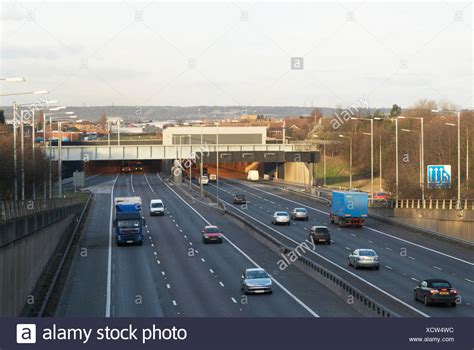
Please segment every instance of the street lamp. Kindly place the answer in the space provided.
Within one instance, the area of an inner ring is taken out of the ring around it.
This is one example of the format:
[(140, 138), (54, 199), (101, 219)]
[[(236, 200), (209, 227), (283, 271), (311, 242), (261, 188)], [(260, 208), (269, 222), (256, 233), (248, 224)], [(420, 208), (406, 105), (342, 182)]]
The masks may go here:
[(9, 77), (7, 78), (0, 78), (0, 81), (13, 82), (25, 82), (25, 78), (23, 77)]
[(350, 142), (350, 181), (349, 188), (352, 189), (352, 136), (345, 136), (341, 134), (338, 136), (341, 138), (349, 138)]
[(41, 94), (47, 94), (50, 92), (47, 90), (38, 90), (36, 91), (24, 92), (16, 93), (0, 94), (0, 97), (12, 96), (23, 95), (36, 94), (34, 95)]
[(214, 126), (215, 124), (217, 128), (216, 141), (217, 146), (216, 149), (216, 181), (217, 207), (219, 206), (219, 122), (214, 123)]
[(78, 117), (74, 115), (67, 118), (58, 118), (54, 120), (57, 121), (58, 125), (58, 197), (62, 199), (62, 122), (66, 121), (66, 122), (76, 118)]
[(380, 120), (382, 119), (377, 117), (375, 118), (363, 118), (351, 117), (351, 120), (357, 120), (370, 121), (371, 133), (370, 131), (371, 141), (371, 193), (373, 199), (374, 193), (374, 136), (374, 120)]
[(420, 151), (421, 173), (421, 184), (420, 182), (421, 187), (421, 191), (423, 207), (424, 207), (425, 191), (425, 187), (424, 182), (425, 184), (424, 175), (424, 119), (420, 117), (414, 117), (398, 116), (399, 119), (415, 119), (420, 120)]
[[(457, 200), (456, 209), (459, 210), (461, 209), (461, 174), (460, 145), (460, 138), (461, 140), (460, 133), (460, 111), (446, 111), (444, 112), (449, 112), (451, 113), (456, 112), (457, 116), (457, 166), (458, 177), (457, 186)], [(452, 126), (456, 126), (456, 124), (452, 123), (445, 123), (448, 125)], [(434, 113), (441, 112), (438, 110), (432, 110), (432, 112), (436, 112)]]

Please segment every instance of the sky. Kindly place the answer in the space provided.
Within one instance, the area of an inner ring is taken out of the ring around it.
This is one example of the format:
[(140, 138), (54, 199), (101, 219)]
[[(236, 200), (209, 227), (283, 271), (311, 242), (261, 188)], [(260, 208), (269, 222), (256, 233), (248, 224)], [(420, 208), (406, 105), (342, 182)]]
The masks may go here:
[[(362, 3), (348, 2), (244, 2), (172, 2), (13, 2), (2, 2), (0, 16), (0, 78), (19, 76), (26, 78), (26, 82), (0, 82), (0, 94), (48, 89), (50, 98), (69, 106), (131, 105), (136, 106), (159, 105), (191, 106), (198, 105), (236, 105), (244, 107), (253, 105), (345, 107), (362, 98), (367, 98), (370, 108), (389, 107), (395, 103), (406, 108), (422, 98), (451, 102), (462, 107), (473, 107), (472, 2), (366, 2)], [(0, 105), (9, 105), (13, 102), (32, 102), (33, 96), (0, 97)]]

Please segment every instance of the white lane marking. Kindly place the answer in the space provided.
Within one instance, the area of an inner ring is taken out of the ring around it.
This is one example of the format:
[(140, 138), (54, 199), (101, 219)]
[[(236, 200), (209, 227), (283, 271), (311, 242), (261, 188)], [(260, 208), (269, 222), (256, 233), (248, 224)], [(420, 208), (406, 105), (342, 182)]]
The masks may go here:
[(204, 264), (205, 261), (204, 257), (203, 259), (202, 257), (201, 260)]
[(351, 249), (349, 247), (345, 247), (345, 249), (350, 251)]
[(387, 250), (392, 251), (392, 248), (386, 247)]
[(158, 263), (156, 264), (161, 264), (160, 260), (155, 261)]
[(230, 299), (235, 303), (237, 303), (237, 300), (233, 297)]
[(435, 266), (433, 266), (433, 268), (438, 270), (441, 271), (443, 270), (439, 267)]
[(467, 278), (465, 278), (466, 281), (472, 283), (474, 283), (474, 280), (471, 280)]
[(166, 284), (166, 286), (169, 290), (171, 288), (170, 284)]
[[(469, 265), (474, 266), (474, 262), (470, 262), (451, 255), (447, 254), (425, 246), (403, 239), (389, 234), (373, 228), (366, 226), (362, 228), (368, 229), (372, 231), (383, 235), (391, 238), (405, 243), (410, 244), (419, 248), (424, 249), (437, 254), (456, 260)], [(241, 185), (263, 192), (276, 197), (305, 207), (327, 215), (330, 213), (315, 208), (310, 206), (306, 206), (303, 204), (280, 196), (260, 189), (256, 187), (249, 186), (241, 182)]]
[(130, 178), (130, 182), (132, 191), (135, 195), (135, 190), (133, 184), (133, 173), (131, 173)]
[(174, 300), (172, 300), (172, 304), (175, 306), (177, 306), (177, 302)]
[(356, 234), (352, 233), (350, 234), (354, 237), (356, 237)]
[(152, 193), (156, 195), (155, 191), (154, 190), (150, 184), (146, 175), (146, 173), (144, 173), (145, 177), (145, 179), (148, 185), (152, 192)]
[(414, 260), (416, 259), (414, 257), (408, 256), (409, 259)]
[[(342, 266), (336, 263), (322, 255), (311, 250), (309, 252), (317, 256), (340, 269), (350, 274), (354, 277), (362, 281), (384, 294), (412, 310), (425, 317), (430, 317), (429, 315), (421, 311), (400, 299), (399, 298), (374, 284), (364, 279), (363, 278)], [(248, 214), (234, 207), (234, 209), (238, 211), (248, 217), (252, 219), (290, 241), (298, 245), (300, 243), (293, 239), (283, 234), (279, 231), (271, 227)], [(227, 201), (226, 204), (231, 205)], [(345, 248), (348, 249), (348, 247)]]
[(154, 245), (155, 244), (151, 243), (151, 247), (154, 247)]
[(219, 283), (221, 286), (222, 287), (224, 287), (224, 285), (220, 280)]
[(410, 277), (410, 279), (414, 281), (419, 282), (419, 280), (413, 277)]
[(374, 243), (374, 242), (370, 240), (367, 241), (372, 244)]
[(109, 318), (111, 315), (110, 310), (111, 312), (111, 284), (112, 278), (111, 274), (112, 268), (112, 244), (113, 216), (113, 212), (114, 204), (113, 206), (114, 190), (115, 184), (120, 174), (118, 174), (114, 180), (112, 187), (110, 196), (111, 198), (110, 210), (109, 233), (109, 240), (107, 264), (107, 277), (106, 300), (106, 306), (105, 317)]
[(154, 253), (155, 257), (157, 254), (156, 250)]
[(213, 274), (215, 272), (211, 269), (209, 269), (210, 273)]
[(161, 273), (164, 277), (166, 274), (163, 270)]
[[(273, 277), (271, 278), (276, 285), (277, 285), (288, 295), (300, 305), (314, 317), (319, 317), (319, 315), (292, 293), (277, 280)], [(175, 191), (165, 182), (161, 178), (158, 173), (157, 176), (163, 184), (171, 191), (187, 206), (201, 218), (207, 225), (211, 225), (211, 223), (195, 209), (190, 205)], [(256, 262), (236, 245), (231, 241), (228, 237), (224, 236), (224, 239), (249, 261), (253, 264), (258, 268), (262, 268)]]
[(385, 265), (386, 268), (392, 270), (392, 267), (391, 267), (387, 265)]

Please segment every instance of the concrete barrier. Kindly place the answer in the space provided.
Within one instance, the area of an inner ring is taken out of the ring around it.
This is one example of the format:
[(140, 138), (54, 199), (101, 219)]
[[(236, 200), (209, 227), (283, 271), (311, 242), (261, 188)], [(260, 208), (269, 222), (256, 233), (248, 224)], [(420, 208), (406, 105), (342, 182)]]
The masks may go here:
[(0, 317), (12, 317), (19, 316), (26, 305), (34, 305), (36, 301), (31, 293), (63, 236), (75, 223), (75, 219), (84, 204), (78, 203), (70, 206), (53, 209), (0, 224)]
[(395, 224), (398, 222), (402, 225), (409, 226), (422, 230), (424, 229), (428, 233), (436, 234), (442, 238), (452, 239), (456, 241), (470, 245), (474, 245), (474, 212), (472, 211), (443, 210), (396, 208), (370, 208), (370, 217), (379, 219), (384, 218)]

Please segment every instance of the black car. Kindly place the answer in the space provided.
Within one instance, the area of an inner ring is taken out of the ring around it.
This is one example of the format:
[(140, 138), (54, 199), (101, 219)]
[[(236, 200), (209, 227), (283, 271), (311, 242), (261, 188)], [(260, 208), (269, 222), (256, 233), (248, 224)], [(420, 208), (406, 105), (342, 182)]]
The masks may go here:
[(331, 243), (331, 236), (329, 231), (327, 227), (325, 226), (314, 226), (310, 228), (309, 235), (309, 239), (310, 241), (311, 239), (314, 244), (320, 244), (322, 243), (330, 245)]
[(422, 281), (415, 287), (414, 292), (414, 297), (415, 301), (422, 300), (426, 306), (428, 306), (434, 303), (439, 303), (448, 304), (453, 307), (457, 305), (456, 300), (457, 302), (458, 294), (457, 292), (448, 281), (440, 279), (428, 279)]
[(245, 195), (241, 194), (236, 194), (235, 196), (234, 194), (233, 203), (236, 204), (245, 204), (247, 201)]

